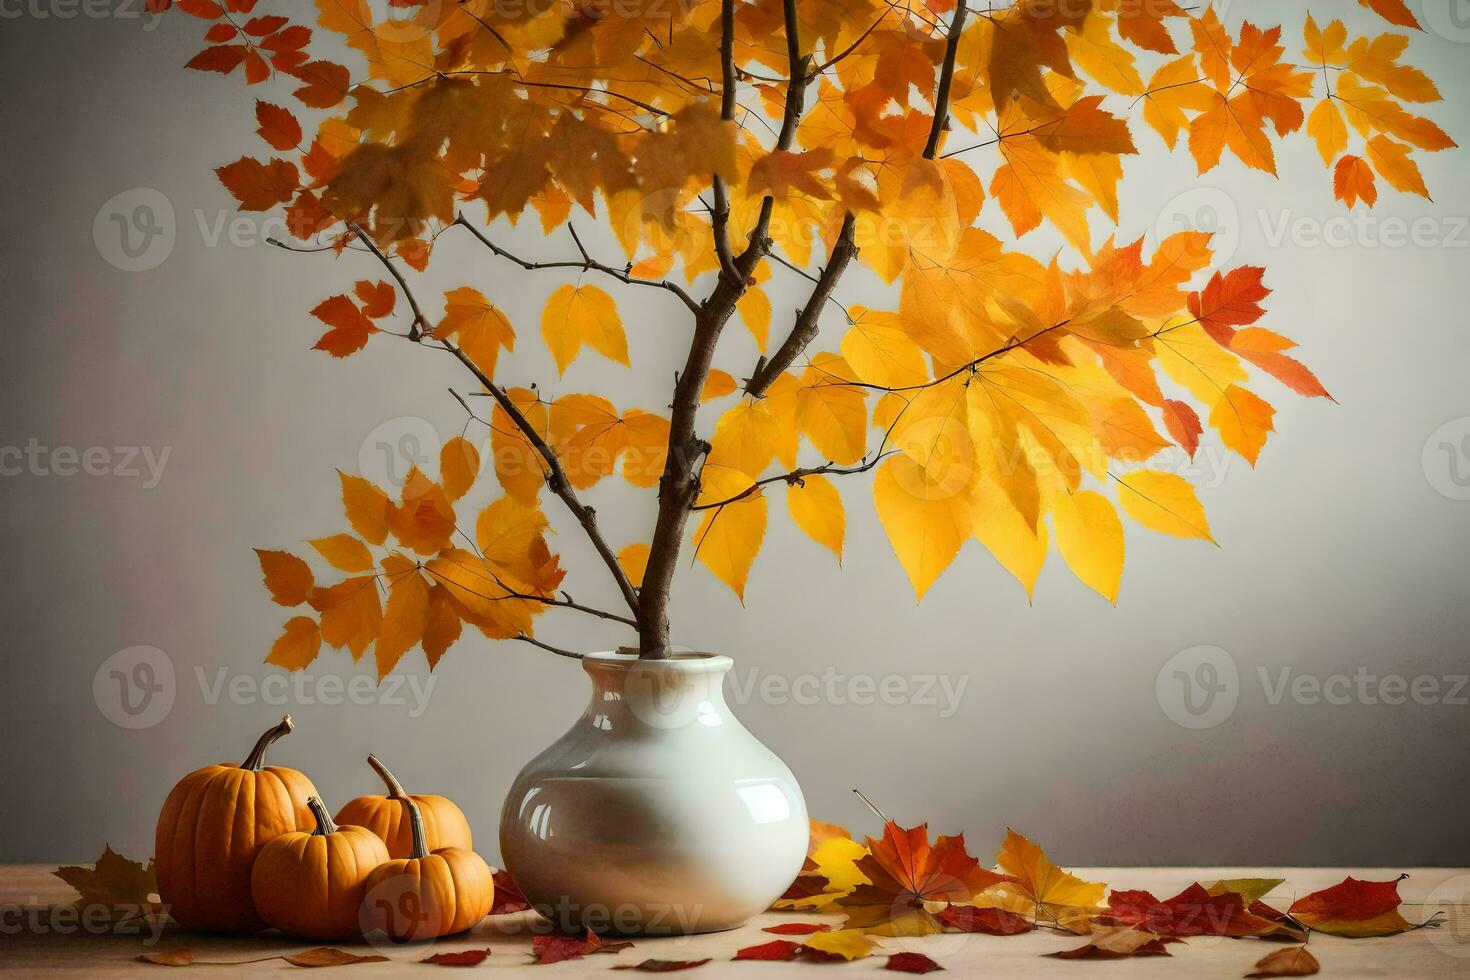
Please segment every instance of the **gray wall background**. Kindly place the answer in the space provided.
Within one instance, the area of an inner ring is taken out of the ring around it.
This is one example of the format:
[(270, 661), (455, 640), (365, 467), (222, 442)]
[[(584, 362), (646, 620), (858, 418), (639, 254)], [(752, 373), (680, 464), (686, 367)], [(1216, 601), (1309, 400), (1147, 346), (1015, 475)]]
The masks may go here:
[[(1122, 189), (1123, 237), (1173, 230), (1180, 219), (1218, 228), (1231, 264), (1265, 263), (1274, 289), (1266, 324), (1291, 336), (1340, 403), (1301, 400), (1265, 380), (1279, 428), (1255, 472), (1235, 458), (1201, 490), (1221, 549), (1128, 529), (1128, 565), (1117, 609), (1083, 588), (1054, 553), (1032, 604), (979, 545), (970, 547), (919, 607), (875, 517), (866, 484), (848, 483), (849, 542), (843, 570), (792, 526), (779, 499), (743, 606), (700, 565), (685, 573), (677, 593), (679, 641), (737, 656), (741, 684), (759, 677), (937, 675), (965, 685), (959, 706), (754, 698), (739, 713), (801, 776), (813, 814), (872, 832), (875, 823), (848, 791), (858, 785), (897, 819), (965, 833), (986, 853), (1012, 824), (1066, 863), (1469, 865), (1466, 689), (1444, 698), (1466, 672), (1470, 608), (1470, 331), (1463, 305), (1470, 254), (1470, 166), (1463, 151), (1421, 157), (1435, 203), (1390, 192), (1335, 244), (1312, 243), (1312, 230), (1344, 217), (1314, 147), (1297, 136), (1280, 153), (1280, 181), (1230, 163), (1201, 179), (1184, 153), (1169, 155), (1134, 113), (1140, 148)], [(467, 383), (448, 358), (379, 341), (344, 363), (313, 352), (312, 305), (381, 269), (367, 256), (292, 255), (265, 246), (257, 218), (238, 219), (210, 169), (265, 148), (250, 132), (253, 97), (289, 104), (290, 80), (254, 87), (181, 69), (199, 45), (199, 24), (172, 14), (151, 31), (135, 16), (63, 19), (50, 7), (0, 24), (5, 230), (0, 243), (5, 342), (0, 349), (0, 445), (108, 449), (106, 469), (127, 469), (115, 446), (170, 453), (156, 487), (144, 475), (64, 476), (65, 456), (49, 456), (51, 473), (3, 476), (0, 861), (72, 861), (92, 858), (106, 842), (135, 857), (149, 854), (157, 809), (173, 781), (201, 763), (241, 757), (257, 732), (289, 710), (300, 726), (272, 758), (308, 770), (333, 807), (375, 785), (361, 758), (378, 751), (413, 789), (449, 793), (464, 806), (490, 860), (499, 803), (515, 771), (580, 712), (586, 688), (575, 665), (521, 645), (467, 638), (442, 663), (422, 712), (407, 686), (367, 704), (321, 702), (372, 665), (325, 650), (305, 687), (273, 705), (258, 683), (281, 672), (260, 663), (287, 614), (266, 599), (251, 547), (304, 547), (304, 539), (343, 530), (333, 469), (384, 471), (378, 444), (449, 437), (464, 421), (445, 387)], [(636, 359), (633, 372), (586, 354), (560, 383), (538, 336), (540, 303), (563, 279), (525, 274), (451, 234), (418, 295), (473, 283), (511, 314), (523, 339), (501, 377), (659, 409), (646, 384), (670, 377), (687, 331), (679, 307), (660, 294), (617, 290)], [(1445, 0), (1424, 0), (1439, 30), (1414, 39), (1409, 59), (1435, 76), (1448, 101), (1430, 113), (1460, 140), (1470, 134), (1470, 29), (1456, 29)], [(134, 645), (158, 648), (175, 691), (171, 708), (149, 728), (122, 728), (104, 660)], [(1397, 675), (1440, 679), (1437, 703), (1373, 704), (1353, 691), (1341, 705), (1270, 694), (1266, 676)], [(1236, 708), (1199, 731), (1171, 721), (1172, 670), (1197, 671), (1197, 646), (1221, 647), (1236, 667)], [(153, 189), (172, 207), (173, 250), (154, 269), (128, 272), (109, 216), (153, 200)], [(592, 495), (617, 544), (648, 538), (651, 499), (610, 484)], [(613, 604), (586, 545), (566, 524), (559, 539), (578, 599)], [(548, 640), (590, 650), (625, 640), (597, 623), (560, 615), (541, 620)], [(1236, 0), (1224, 17), (1283, 23), (1294, 54), (1307, 4)], [(498, 226), (496, 238), (538, 257), (570, 255), (570, 242)], [(719, 366), (748, 374), (755, 350), (736, 328)], [(873, 281), (850, 276), (846, 299), (879, 307), (892, 300)], [(798, 299), (792, 282), (773, 293), (778, 333)], [(1353, 29), (1377, 29), (1367, 10), (1338, 4)], [(1046, 230), (1023, 241), (1042, 256), (1059, 244)], [(596, 250), (612, 256), (612, 240), (582, 220)], [(403, 662), (415, 683), (428, 683), (421, 653)], [(1395, 238), (1395, 222), (1419, 223), (1418, 241)], [(1208, 433), (1204, 459), (1224, 458)]]

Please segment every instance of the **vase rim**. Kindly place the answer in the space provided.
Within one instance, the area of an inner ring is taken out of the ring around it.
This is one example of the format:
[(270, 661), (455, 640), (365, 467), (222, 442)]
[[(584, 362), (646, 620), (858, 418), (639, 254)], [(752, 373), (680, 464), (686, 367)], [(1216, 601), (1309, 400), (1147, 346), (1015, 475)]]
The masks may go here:
[(638, 654), (613, 651), (601, 651), (585, 654), (582, 659), (587, 669), (598, 668), (635, 668), (672, 671), (683, 673), (707, 673), (728, 671), (735, 664), (730, 657), (715, 653), (680, 650), (667, 658), (656, 660), (641, 659)]

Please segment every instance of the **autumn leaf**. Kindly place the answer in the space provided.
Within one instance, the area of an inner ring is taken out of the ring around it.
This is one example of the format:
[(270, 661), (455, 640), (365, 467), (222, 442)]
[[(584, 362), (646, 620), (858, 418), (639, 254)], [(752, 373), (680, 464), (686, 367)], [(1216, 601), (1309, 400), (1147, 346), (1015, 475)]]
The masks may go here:
[(1035, 926), (1030, 920), (1001, 908), (989, 908), (964, 905), (950, 905), (935, 915), (946, 931), (1002, 936), (1019, 934), (1031, 931)]
[(313, 349), (323, 350), (335, 357), (345, 357), (362, 349), (372, 334), (378, 332), (377, 326), (346, 295), (336, 295), (324, 300), (311, 311), (313, 315), (331, 328), (318, 340)]
[(537, 963), (542, 965), (583, 958), (588, 955), (602, 953), (614, 954), (634, 945), (630, 942), (619, 941), (605, 942), (589, 929), (583, 936), (547, 935), (537, 935), (533, 937), (533, 953)]
[(1119, 486), (1119, 502), (1126, 513), (1141, 524), (1158, 532), (1186, 538), (1200, 538), (1214, 543), (1204, 511), (1191, 484), (1179, 475), (1153, 470), (1137, 470), (1115, 479)]
[(887, 970), (915, 974), (923, 974), (945, 969), (932, 959), (924, 954), (915, 952), (900, 952), (887, 957), (884, 968)]
[(314, 587), (314, 578), (308, 566), (299, 558), (286, 552), (255, 549), (265, 584), (275, 602), (284, 606), (295, 606), (306, 602), (311, 595)]
[(1068, 928), (1077, 927), (1103, 912), (1102, 903), (1107, 885), (1083, 881), (1048, 861), (1042, 849), (1011, 829), (995, 863), (1008, 876), (987, 893), (983, 905), (1004, 909), (1042, 923)]
[(1390, 23), (1399, 26), (1422, 30), (1421, 25), (1403, 0), (1359, 0), (1360, 5), (1377, 13)]
[(388, 962), (388, 957), (371, 954), (360, 954), (329, 947), (319, 947), (299, 953), (283, 955), (279, 958), (292, 965), (300, 967), (330, 967), (365, 963)]
[(494, 952), (491, 948), (482, 948), (455, 952), (443, 952), (431, 955), (421, 960), (422, 963), (444, 966), (461, 967), (471, 967), (480, 965)]
[(924, 906), (926, 902), (965, 903), (992, 886), (1010, 879), (980, 867), (977, 860), (966, 853), (963, 835), (953, 837), (941, 836), (931, 846), (926, 825), (905, 829), (888, 820), (882, 839), (866, 841), (870, 853), (857, 861), (857, 867), (868, 880), (834, 903), (834, 909), (848, 913), (847, 928), (894, 936), (935, 934), (944, 930), (943, 924)]
[(492, 907), (489, 914), (496, 915), (522, 911), (532, 907), (507, 871), (497, 869), (493, 876), (495, 893)]
[(834, 958), (849, 961), (865, 958), (873, 953), (878, 944), (858, 929), (846, 928), (841, 930), (821, 932), (813, 935), (803, 943), (803, 953), (810, 958), (814, 954), (826, 958)]
[(845, 513), (841, 498), (836, 488), (828, 478), (820, 475), (810, 475), (788, 485), (786, 493), (787, 504), (794, 521), (811, 539), (830, 549), (840, 562), (842, 557), (845, 532)]
[(296, 166), (288, 161), (276, 158), (264, 163), (249, 157), (245, 157), (233, 163), (215, 170), (219, 179), (236, 199), (241, 211), (265, 211), (291, 200), (299, 186), (299, 176)]
[(461, 436), (456, 436), (445, 442), (440, 453), (442, 483), (445, 493), (451, 501), (458, 500), (472, 487), (480, 468), (480, 459), (479, 452), (473, 444)]
[(365, 544), (354, 536), (346, 534), (339, 534), (311, 540), (310, 544), (334, 567), (346, 572), (359, 572), (370, 571), (376, 566), (371, 553)]
[(1362, 880), (1349, 876), (1339, 884), (1309, 894), (1295, 901), (1288, 910), (1289, 915), (1313, 931), (1352, 938), (1396, 935), (1418, 927), (1405, 920), (1399, 910), (1401, 899), (1398, 893), (1398, 884), (1402, 878), (1379, 882)]
[(87, 910), (100, 909), (110, 920), (140, 916), (161, 909), (154, 897), (158, 891), (156, 871), (151, 859), (146, 864), (126, 858), (111, 849), (109, 844), (93, 866), (61, 866), (53, 873), (80, 894), (74, 905)]
[(1360, 157), (1352, 155), (1344, 155), (1338, 162), (1334, 172), (1335, 196), (1351, 208), (1361, 201), (1372, 207), (1378, 199), (1375, 174), (1367, 162)]
[(256, 105), (256, 115), (259, 126), (257, 132), (266, 142), (276, 149), (285, 151), (297, 148), (302, 140), (302, 130), (300, 124), (290, 111), (280, 106), (257, 100)]
[(799, 955), (803, 944), (788, 940), (774, 940), (765, 943), (739, 949), (732, 959), (738, 961), (745, 960), (768, 961), (789, 961), (794, 959)]
[(1306, 947), (1302, 946), (1274, 951), (1256, 962), (1255, 971), (1245, 975), (1250, 980), (1258, 980), (1262, 978), (1307, 976), (1314, 975), (1320, 971), (1320, 964), (1316, 958)]
[(1151, 933), (1128, 927), (1094, 925), (1089, 932), (1089, 941), (1082, 946), (1044, 955), (1062, 959), (1115, 959), (1149, 955), (1171, 955), (1165, 945), (1179, 940), (1158, 937)]
[(832, 925), (825, 923), (785, 923), (774, 926), (763, 927), (762, 931), (776, 935), (809, 935), (817, 933), (831, 931)]
[(643, 543), (635, 543), (620, 550), (617, 555), (619, 563), (630, 582), (635, 588), (641, 586), (651, 552), (649, 546)]
[(542, 335), (557, 364), (559, 372), (563, 374), (585, 344), (610, 359), (625, 366), (629, 365), (627, 342), (622, 323), (612, 297), (598, 287), (565, 285), (556, 290), (548, 300), (542, 316)]
[(622, 964), (614, 966), (614, 970), (632, 970), (642, 972), (661, 973), (678, 972), (698, 968), (711, 962), (710, 958), (694, 960), (674, 960), (648, 959), (636, 964)]
[(313, 662), (320, 650), (322, 639), (319, 623), (310, 617), (300, 616), (287, 621), (282, 634), (274, 643), (265, 661), (292, 671), (301, 670)]
[(1205, 935), (1238, 937), (1271, 935), (1277, 931), (1277, 923), (1248, 911), (1245, 897), (1235, 892), (1212, 893), (1196, 882), (1174, 897), (1161, 901), (1147, 891), (1113, 890), (1105, 920), (1111, 925), (1132, 926), (1156, 936), (1182, 938)]
[(747, 494), (753, 483), (742, 471), (708, 463), (702, 473), (702, 488), (698, 506), (707, 507), (694, 534), (695, 555), (742, 599), (748, 574), (764, 538), (767, 523), (768, 501), (759, 489)]
[(434, 331), (434, 337), (443, 340), (455, 340), (467, 356), (489, 377), (494, 378), (499, 350), (513, 350), (516, 335), (508, 319), (476, 289), (466, 286), (445, 293), (445, 314)]

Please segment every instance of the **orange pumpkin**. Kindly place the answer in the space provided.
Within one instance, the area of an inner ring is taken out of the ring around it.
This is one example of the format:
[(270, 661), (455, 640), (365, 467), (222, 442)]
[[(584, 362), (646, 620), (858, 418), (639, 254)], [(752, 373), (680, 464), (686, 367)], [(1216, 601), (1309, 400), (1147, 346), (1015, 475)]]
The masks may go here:
[(159, 896), (174, 919), (188, 928), (227, 932), (256, 932), (265, 926), (250, 901), (250, 868), (263, 844), (283, 834), (315, 826), (306, 801), (317, 793), (311, 781), (299, 771), (280, 767), (264, 767), (264, 757), (271, 744), (294, 729), (289, 715), (261, 736), (243, 763), (206, 766), (187, 775), (172, 789), (163, 806), (156, 829), (155, 850)]
[(418, 805), (424, 825), (424, 833), (429, 851), (450, 847), (472, 850), (472, 834), (466, 818), (458, 806), (445, 797), (436, 795), (407, 795), (394, 775), (372, 754), (367, 761), (383, 781), (388, 791), (388, 796), (360, 796), (348, 802), (336, 815), (337, 823), (367, 827), (386, 843), (391, 858), (406, 858), (411, 854), (413, 843), (407, 804), (410, 799)]
[(416, 801), (406, 798), (413, 847), (408, 858), (388, 860), (368, 875), (364, 911), (364, 931), (380, 931), (395, 941), (425, 940), (461, 932), (477, 924), (491, 909), (494, 893), (493, 875), (484, 861), (472, 850), (450, 847), (430, 851), (426, 844), (423, 819)]
[(314, 796), (307, 800), (316, 824), (311, 832), (290, 832), (274, 838), (260, 849), (251, 871), (251, 894), (256, 911), (266, 923), (294, 937), (316, 940), (339, 940), (361, 934), (360, 920), (369, 872), (390, 859), (382, 841), (367, 828), (335, 824), (320, 799)]

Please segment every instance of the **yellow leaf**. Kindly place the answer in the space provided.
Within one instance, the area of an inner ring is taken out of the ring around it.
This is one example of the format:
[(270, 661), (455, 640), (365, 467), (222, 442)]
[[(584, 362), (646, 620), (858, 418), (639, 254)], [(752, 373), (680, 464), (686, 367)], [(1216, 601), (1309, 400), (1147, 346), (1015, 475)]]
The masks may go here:
[[(545, 462), (509, 414), (497, 405), (493, 414), (490, 434), (492, 459), (498, 481), (508, 494), (524, 502), (535, 502), (545, 480)], [(545, 440), (548, 433), (548, 410), (535, 391), (522, 388), (511, 388), (506, 391), (508, 398), (539, 436)]]
[(293, 618), (286, 623), (282, 634), (273, 645), (266, 662), (293, 671), (304, 669), (315, 659), (320, 650), (322, 639), (317, 622), (309, 617), (299, 616)]
[(1038, 522), (1033, 530), (1001, 489), (989, 480), (982, 480), (977, 489), (974, 503), (973, 534), (991, 553), (1024, 587), (1029, 599), (1034, 598), (1034, 587), (1045, 562), (1049, 547), (1049, 533), (1045, 523)]
[(725, 371), (718, 369), (712, 369), (708, 375), (701, 396), (701, 401), (706, 402), (720, 398), (732, 393), (737, 389), (737, 384), (732, 375)]
[(657, 484), (665, 469), (670, 422), (663, 417), (637, 409), (630, 409), (623, 415), (621, 423), (626, 432), (626, 445), (621, 454), (620, 474), (634, 486), (649, 488)]
[(1332, 99), (1324, 99), (1313, 111), (1308, 119), (1307, 128), (1308, 135), (1314, 139), (1325, 164), (1331, 165), (1337, 157), (1348, 145), (1347, 129), (1341, 111)]
[[(762, 492), (756, 490), (740, 500), (707, 510), (695, 532), (694, 541), (697, 557), (742, 599), (749, 570), (761, 546), (767, 525), (768, 503)], [(702, 488), (699, 503), (705, 505), (723, 502), (741, 494), (752, 485), (749, 475), (738, 469), (706, 463), (701, 475)]]
[(813, 934), (804, 941), (803, 946), (830, 955), (840, 956), (844, 960), (851, 961), (869, 956), (878, 946), (877, 942), (866, 935), (860, 929), (844, 929), (837, 931)]
[(1214, 404), (1227, 387), (1248, 377), (1238, 358), (1216, 343), (1198, 323), (1166, 328), (1156, 338), (1159, 365), (1169, 377), (1192, 393), (1201, 403)]
[(616, 554), (619, 563), (630, 582), (636, 588), (641, 587), (647, 564), (651, 551), (649, 545), (642, 543), (634, 543), (624, 548)]
[(1410, 148), (1384, 136), (1380, 135), (1372, 138), (1367, 145), (1368, 155), (1374, 167), (1389, 185), (1400, 191), (1412, 193), (1431, 199), (1419, 167), (1410, 156)]
[(454, 437), (445, 443), (441, 450), (441, 475), (443, 488), (450, 500), (458, 500), (471, 488), (480, 469), (480, 461), (479, 452), (473, 444), (463, 437)]
[(841, 357), (824, 353), (812, 357), (811, 365), (803, 375), (796, 393), (796, 422), (801, 432), (826, 459), (842, 465), (854, 464), (862, 458), (865, 451), (868, 419), (863, 389), (847, 383), (852, 380), (851, 371)]
[(1074, 494), (1057, 494), (1053, 501), (1053, 511), (1058, 549), (1078, 579), (1116, 605), (1123, 567), (1125, 549), (1123, 528), (1112, 503), (1094, 491), (1080, 491)]
[(359, 539), (347, 534), (339, 534), (333, 536), (310, 540), (311, 545), (333, 566), (343, 571), (360, 572), (373, 570), (375, 563), (369, 550)]
[(878, 515), (919, 599), (926, 593), (936, 579), (952, 562), (972, 530), (972, 508), (967, 492), (946, 486), (936, 487), (928, 478), (923, 468), (906, 455), (896, 455), (878, 467), (874, 481), (873, 494)]
[(629, 365), (626, 335), (614, 301), (606, 292), (595, 286), (574, 286), (567, 284), (555, 291), (547, 302), (542, 319), (542, 335), (563, 375), (585, 343), (611, 360), (625, 365)]
[(507, 318), (476, 289), (467, 286), (452, 290), (445, 294), (445, 315), (434, 331), (434, 337), (443, 340), (456, 338), (461, 349), (486, 375), (494, 378), (499, 349), (513, 350), (515, 333)]
[(386, 538), (388, 529), (387, 518), (390, 501), (386, 494), (366, 479), (339, 472), (344, 510), (349, 522), (361, 537), (371, 544), (381, 545)]
[(382, 612), (377, 580), (374, 575), (365, 575), (347, 579), (329, 588), (316, 590), (311, 599), (311, 606), (321, 614), (321, 635), (323, 640), (335, 649), (348, 648), (356, 662), (377, 637), (381, 626)]
[(384, 570), (391, 581), (391, 589), (382, 624), (382, 631), (375, 649), (377, 672), (380, 680), (393, 670), (405, 652), (421, 641), (428, 618), (428, 586), (414, 562), (396, 555), (384, 561)]
[(1049, 861), (1041, 848), (1010, 829), (996, 862), (1000, 869), (1018, 880), (997, 884), (981, 898), (985, 906), (1005, 908), (1022, 916), (1065, 928), (1078, 928), (1088, 919), (1103, 912), (1102, 903), (1108, 885), (1083, 881)]
[(1095, 10), (1086, 18), (1081, 33), (1067, 33), (1067, 46), (1073, 63), (1105, 87), (1123, 95), (1136, 96), (1144, 93), (1144, 84), (1135, 66), (1134, 56), (1114, 40), (1111, 31), (1113, 21), (1100, 11)]
[(1214, 543), (1203, 506), (1199, 502), (1193, 486), (1188, 481), (1177, 475), (1153, 470), (1137, 470), (1116, 479), (1120, 486), (1119, 501), (1124, 511), (1144, 526), (1159, 532), (1185, 538), (1200, 538)]
[(875, 385), (895, 388), (920, 384), (929, 379), (922, 350), (903, 329), (898, 314), (854, 307), (850, 310), (855, 321), (841, 342), (842, 354), (857, 379)]
[(745, 399), (725, 412), (718, 421), (711, 441), (710, 463), (740, 470), (753, 480), (761, 475), (777, 452), (782, 435), (783, 428), (768, 399), (753, 401)]
[(830, 549), (840, 561), (842, 557), (845, 532), (845, 511), (841, 497), (833, 483), (824, 476), (812, 475), (804, 478), (801, 483), (789, 484), (787, 488), (787, 504), (794, 521), (812, 539)]
[(1273, 419), (1275, 411), (1272, 406), (1248, 390), (1237, 385), (1230, 385), (1215, 403), (1209, 418), (1210, 424), (1219, 431), (1225, 445), (1246, 459), (1254, 466), (1269, 434), (1274, 431)]

